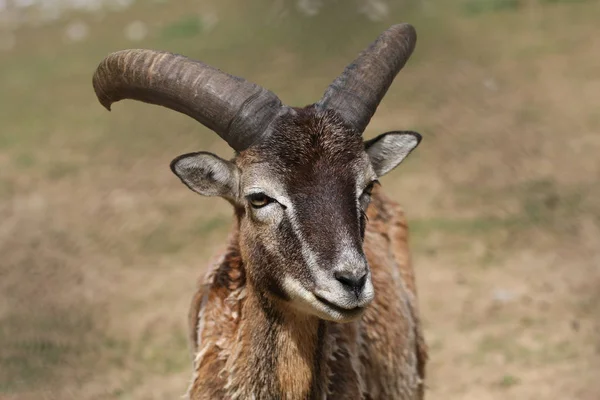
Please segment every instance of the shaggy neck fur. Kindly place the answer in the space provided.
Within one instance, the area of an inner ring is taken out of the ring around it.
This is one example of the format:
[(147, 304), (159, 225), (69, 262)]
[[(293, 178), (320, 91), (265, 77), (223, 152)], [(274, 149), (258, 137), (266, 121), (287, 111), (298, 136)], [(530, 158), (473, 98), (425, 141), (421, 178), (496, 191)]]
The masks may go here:
[[(325, 341), (327, 326), (325, 322), (314, 317), (300, 315), (293, 312), (279, 312), (280, 305), (257, 292), (248, 284), (248, 295), (242, 310), (242, 319), (240, 324), (239, 341), (234, 350), (246, 362), (237, 365), (238, 370), (232, 371), (232, 381), (239, 381), (240, 389), (247, 394), (256, 394), (257, 398), (273, 398), (273, 393), (280, 393), (280, 399), (314, 399), (323, 398), (326, 369), (326, 345)], [(242, 389), (243, 384), (253, 383), (253, 387)]]

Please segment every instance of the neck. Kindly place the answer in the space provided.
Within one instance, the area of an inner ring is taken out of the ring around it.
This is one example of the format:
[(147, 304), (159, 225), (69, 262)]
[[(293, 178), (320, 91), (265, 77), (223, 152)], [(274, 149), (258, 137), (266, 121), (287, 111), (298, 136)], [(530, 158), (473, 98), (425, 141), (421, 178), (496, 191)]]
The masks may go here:
[(275, 398), (288, 399), (313, 399), (322, 398), (326, 388), (326, 361), (328, 357), (326, 343), (327, 323), (315, 317), (302, 315), (290, 309), (265, 295), (255, 291), (251, 284), (247, 281), (247, 296), (242, 312), (242, 320), (240, 326), (239, 341), (235, 350), (238, 361), (232, 372), (232, 389), (249, 398), (253, 395), (257, 398), (274, 398), (272, 393), (281, 393)]

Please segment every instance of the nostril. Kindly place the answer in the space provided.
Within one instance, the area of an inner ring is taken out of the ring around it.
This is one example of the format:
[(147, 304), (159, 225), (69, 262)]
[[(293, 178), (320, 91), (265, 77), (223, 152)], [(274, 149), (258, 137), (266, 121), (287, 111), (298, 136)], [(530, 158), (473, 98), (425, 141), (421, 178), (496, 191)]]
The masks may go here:
[(334, 275), (337, 280), (345, 286), (353, 291), (358, 298), (366, 282), (367, 273), (360, 276), (347, 272), (339, 271), (335, 271)]

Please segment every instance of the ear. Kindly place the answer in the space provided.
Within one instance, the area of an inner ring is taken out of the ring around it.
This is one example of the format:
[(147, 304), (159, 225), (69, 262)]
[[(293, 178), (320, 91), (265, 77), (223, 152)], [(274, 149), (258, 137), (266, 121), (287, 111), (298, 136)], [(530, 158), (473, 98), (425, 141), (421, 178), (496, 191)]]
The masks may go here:
[(171, 162), (171, 169), (181, 180), (185, 184), (192, 190), (204, 196), (221, 196), (234, 201), (238, 197), (239, 177), (238, 168), (231, 162), (225, 160), (211, 153), (203, 152), (198, 152), (181, 155)]
[(408, 155), (421, 141), (421, 135), (415, 132), (407, 131), (392, 131), (380, 135), (375, 138), (365, 142), (365, 148), (377, 176), (380, 177), (386, 174), (400, 164)]

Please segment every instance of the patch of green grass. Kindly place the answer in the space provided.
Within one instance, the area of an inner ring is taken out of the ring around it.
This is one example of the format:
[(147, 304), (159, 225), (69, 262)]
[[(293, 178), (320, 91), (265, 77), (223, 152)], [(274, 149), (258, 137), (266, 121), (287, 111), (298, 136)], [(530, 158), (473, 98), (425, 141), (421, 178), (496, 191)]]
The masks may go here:
[(140, 243), (141, 248), (140, 251), (156, 254), (174, 254), (181, 250), (184, 245), (183, 241), (178, 238), (176, 233), (176, 228), (170, 225), (164, 223), (159, 225), (143, 236)]
[(435, 230), (463, 234), (474, 234), (487, 233), (500, 229), (511, 229), (520, 230), (538, 226), (549, 227), (568, 222), (569, 218), (584, 213), (592, 213), (587, 203), (592, 194), (589, 185), (577, 185), (570, 187), (559, 186), (553, 179), (539, 179), (498, 189), (491, 189), (467, 187), (456, 187), (456, 195), (467, 208), (470, 202), (493, 204), (501, 204), (508, 200), (519, 202), (519, 211), (503, 217), (488, 217), (483, 210), (483, 215), (467, 219), (437, 218), (422, 221), (416, 220), (413, 225), (417, 232), (427, 233)]
[(502, 376), (497, 383), (498, 386), (506, 389), (517, 385), (521, 383), (521, 379), (515, 376), (509, 374), (505, 374), (507, 375)]
[(530, 362), (535, 354), (535, 351), (520, 344), (509, 338), (498, 335), (486, 335), (478, 342), (477, 347), (473, 355), (473, 360), (476, 364), (480, 364), (484, 363), (487, 356), (491, 354), (501, 354), (505, 359), (509, 363), (517, 362), (526, 364)]
[(579, 187), (574, 187), (570, 188), (560, 187), (553, 180), (537, 180), (522, 185), (514, 191), (514, 195), (520, 200), (523, 215), (528, 225), (549, 226), (554, 226), (568, 223), (573, 216), (586, 212), (585, 201), (587, 188)]
[(56, 162), (49, 166), (46, 170), (46, 175), (49, 179), (54, 180), (58, 180), (76, 174), (80, 170), (80, 166), (76, 164), (64, 162)]
[(8, 179), (2, 178), (0, 178), (0, 199), (7, 199), (13, 196), (15, 192), (15, 185), (13, 181)]
[[(506, 334), (489, 334), (483, 337), (477, 344), (476, 349), (469, 355), (469, 359), (476, 365), (484, 364), (490, 355), (501, 355), (507, 363), (532, 366), (537, 365), (542, 365), (560, 362), (578, 357), (577, 346), (573, 345), (572, 341), (563, 340), (558, 342), (549, 341), (543, 334), (537, 339), (539, 346), (531, 347), (526, 346), (516, 341), (514, 333)], [(509, 379), (502, 384), (503, 379), (498, 383), (504, 387), (511, 386), (519, 382), (513, 382)]]
[(189, 367), (189, 351), (187, 337), (182, 329), (178, 326), (174, 328), (166, 335), (162, 332), (158, 334), (149, 329), (135, 344), (132, 350), (135, 358), (139, 363), (147, 368), (147, 371), (160, 374), (168, 374), (182, 371)]
[(222, 229), (228, 229), (231, 224), (232, 218), (220, 217), (221, 216), (208, 219), (202, 219), (193, 225), (189, 232), (192, 237), (197, 236), (207, 236), (213, 233), (217, 230)]
[(518, 218), (507, 218), (487, 217), (483, 216), (481, 217), (460, 219), (444, 218), (435, 218), (416, 220), (412, 220), (410, 227), (412, 233), (416, 235), (425, 235), (436, 231), (440, 232), (462, 234), (471, 235), (484, 234), (494, 230), (505, 228), (512, 226), (518, 223)]
[(590, 113), (589, 113), (587, 117), (587, 123), (591, 128), (596, 129), (600, 128), (600, 113), (599, 113), (595, 111)]
[(496, 12), (510, 10), (514, 10), (518, 9), (521, 5), (521, 0), (469, 0), (464, 2), (462, 6), (463, 11), (468, 15), (473, 15), (492, 12)]
[(108, 354), (107, 360), (110, 365), (117, 367), (126, 367), (126, 359), (128, 355), (132, 350), (132, 343), (128, 341), (122, 339), (118, 339), (113, 337), (105, 337), (102, 342), (102, 351)]
[(197, 243), (198, 237), (207, 238), (218, 230), (229, 228), (231, 220), (227, 218), (221, 217), (207, 218), (203, 216), (185, 226), (170, 224), (167, 222), (160, 224), (150, 231), (142, 236), (140, 243), (140, 251), (155, 254), (174, 254), (182, 250), (187, 246)]
[(92, 316), (81, 313), (67, 312), (58, 314), (54, 312), (43, 313), (13, 314), (0, 320), (0, 341), (2, 348), (0, 355), (0, 393), (41, 386), (50, 382), (58, 377), (63, 367), (89, 354), (89, 335), (94, 330)]
[(557, 3), (567, 3), (565, 4), (580, 3), (586, 2), (589, 0), (539, 0), (541, 4), (542, 3), (548, 3), (552, 4)]
[(35, 155), (29, 152), (25, 153), (24, 151), (23, 153), (19, 153), (15, 158), (14, 156), (14, 163), (17, 168), (29, 168), (35, 165), (36, 162)]
[[(435, 256), (439, 253), (443, 253), (446, 257), (451, 256), (460, 258), (459, 265), (470, 266), (489, 267), (495, 265), (504, 252), (498, 250), (505, 245), (507, 231), (521, 231), (524, 224), (520, 216), (511, 216), (505, 218), (482, 216), (470, 218), (441, 218), (443, 217), (409, 220), (409, 227), (412, 245), (416, 252), (430, 256)], [(473, 238), (483, 242), (483, 251), (474, 258), (473, 251)], [(441, 245), (437, 239), (434, 245), (427, 239), (432, 235), (441, 235), (444, 239)], [(460, 257), (469, 256), (464, 259)]]
[(196, 15), (188, 15), (190, 16), (185, 16), (174, 22), (166, 26), (161, 32), (161, 36), (166, 39), (173, 39), (178, 38), (193, 37), (198, 35), (203, 32), (203, 27), (202, 20)]

